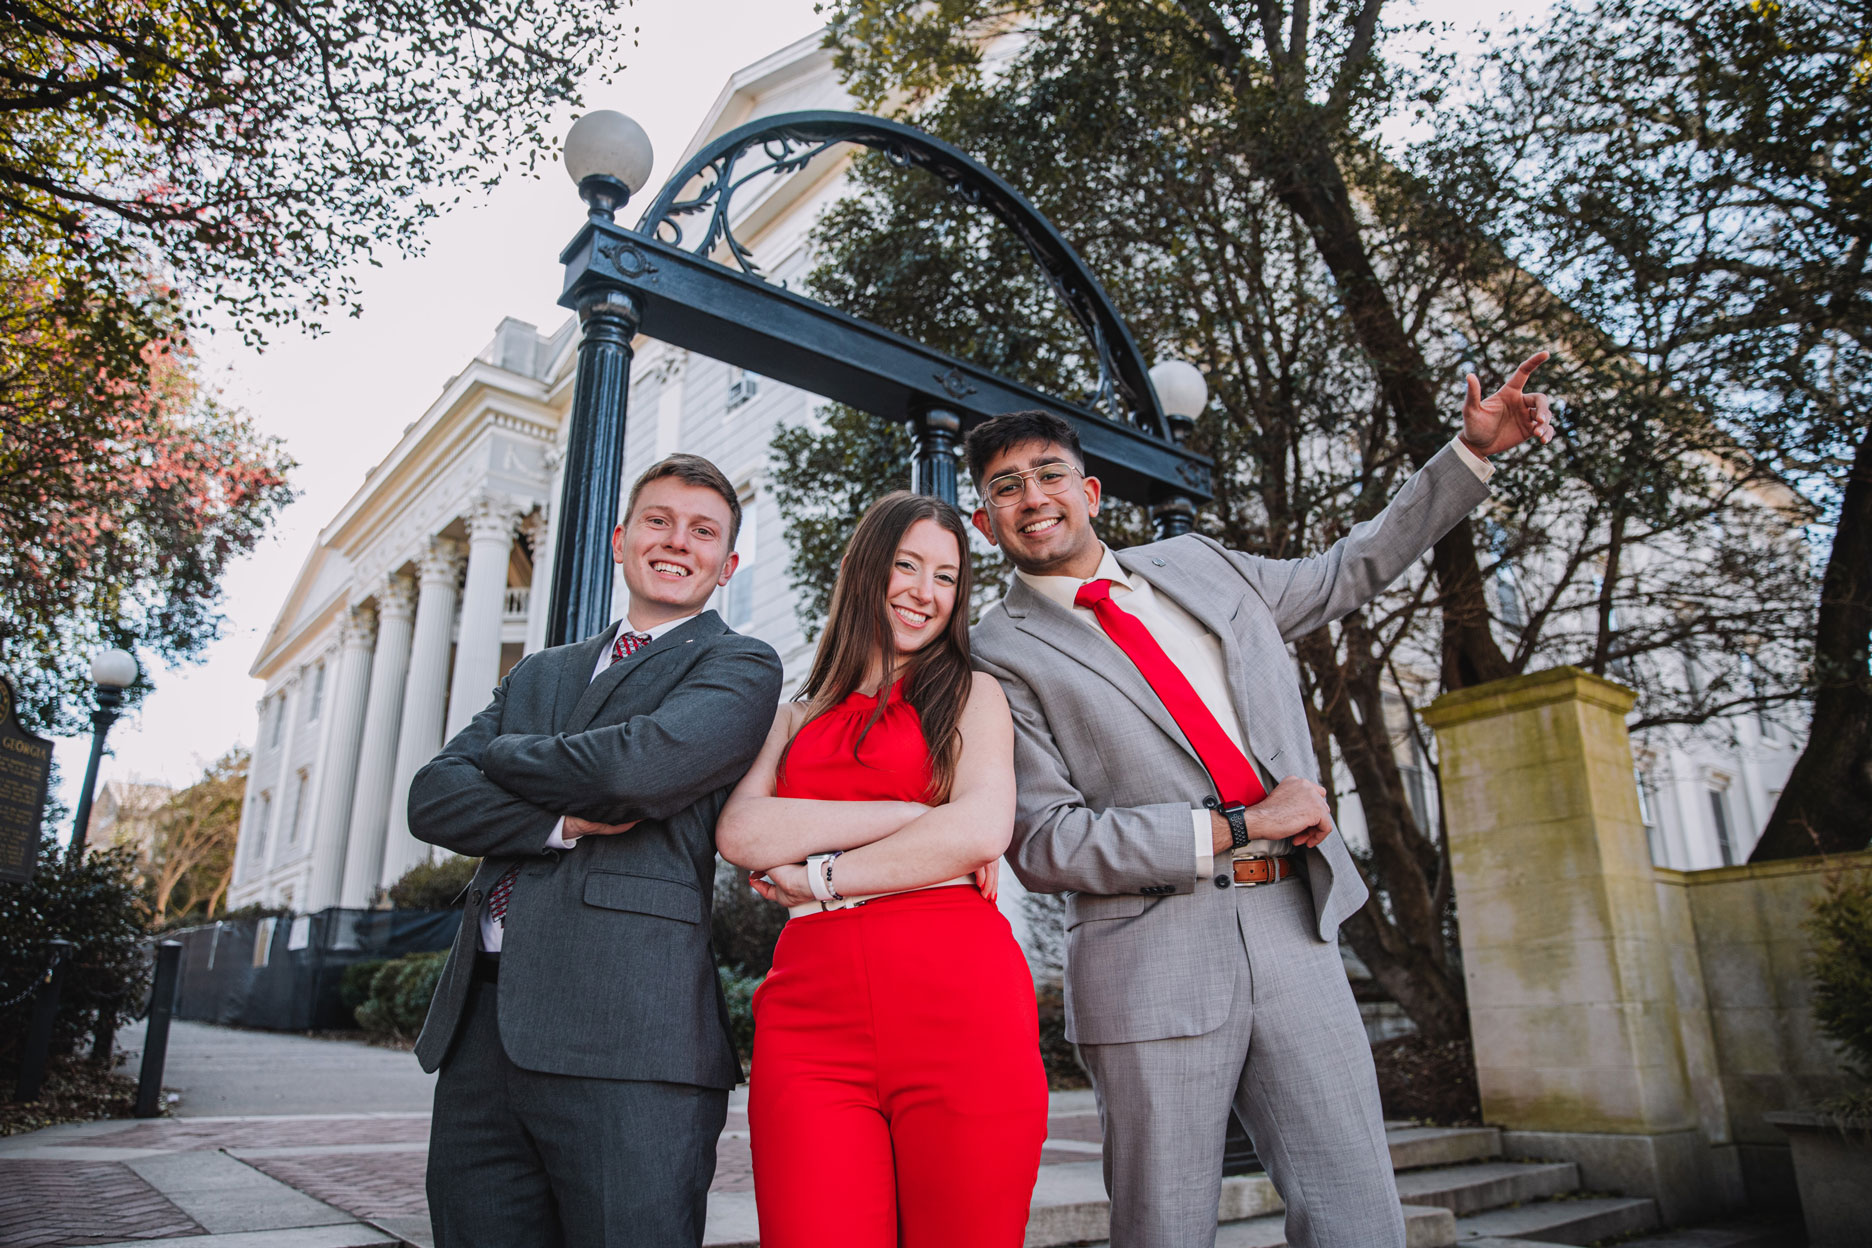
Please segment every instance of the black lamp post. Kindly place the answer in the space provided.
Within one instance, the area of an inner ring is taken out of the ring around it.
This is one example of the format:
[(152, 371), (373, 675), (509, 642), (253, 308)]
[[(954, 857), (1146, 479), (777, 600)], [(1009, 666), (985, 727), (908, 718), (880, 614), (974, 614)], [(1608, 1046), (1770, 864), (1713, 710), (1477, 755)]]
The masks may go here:
[[(635, 297), (610, 285), (581, 290), (576, 305), (582, 328), (555, 545), (555, 565), (548, 619), (548, 645), (571, 643), (601, 630), (609, 622), (613, 575), (608, 541), (617, 519), (633, 341), (642, 323), (642, 310)], [(616, 213), (648, 179), (654, 157), (649, 137), (633, 119), (609, 109), (583, 115), (568, 133), (563, 151), (566, 168), (587, 204), (589, 222), (613, 223)], [(591, 227), (588, 223), (562, 257), (564, 262), (577, 252)]]
[(124, 690), (136, 680), (139, 670), (136, 660), (128, 651), (112, 647), (93, 656), (90, 672), (95, 688), (97, 707), (91, 717), (94, 730), (89, 758), (75, 818), (69, 856), (74, 862), (82, 856), (93, 804), (98, 769), (108, 731), (119, 717)]

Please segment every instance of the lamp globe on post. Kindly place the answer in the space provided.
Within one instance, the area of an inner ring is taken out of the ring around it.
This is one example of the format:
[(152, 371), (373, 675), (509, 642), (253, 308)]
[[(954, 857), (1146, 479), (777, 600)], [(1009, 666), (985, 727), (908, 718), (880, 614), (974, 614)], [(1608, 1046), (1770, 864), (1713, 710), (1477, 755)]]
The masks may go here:
[[(1149, 370), (1149, 379), (1167, 419), (1169, 436), (1179, 445), (1183, 445), (1193, 428), (1196, 417), (1205, 409), (1208, 397), (1207, 383), (1201, 372), (1193, 365), (1181, 360), (1164, 360)], [(1151, 508), (1159, 540), (1186, 534), (1193, 529), (1195, 509), (1191, 500), (1182, 494), (1172, 494), (1158, 500)]]
[(94, 683), (97, 706), (91, 717), (94, 729), (90, 753), (75, 820), (69, 855), (74, 861), (82, 856), (92, 809), (99, 766), (107, 733), (119, 717), (124, 690), (138, 679), (139, 667), (134, 655), (120, 648), (109, 648), (94, 654), (90, 666), (90, 674)]
[(616, 211), (648, 182), (653, 163), (653, 147), (643, 127), (628, 115), (612, 110), (596, 110), (581, 117), (568, 132), (563, 147), (564, 165), (594, 217), (613, 221)]

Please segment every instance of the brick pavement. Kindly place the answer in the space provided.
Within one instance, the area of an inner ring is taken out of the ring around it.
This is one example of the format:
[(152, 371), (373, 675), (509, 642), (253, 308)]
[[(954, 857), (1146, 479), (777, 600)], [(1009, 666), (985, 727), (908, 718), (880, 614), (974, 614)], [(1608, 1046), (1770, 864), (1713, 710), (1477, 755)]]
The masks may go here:
[(203, 1235), (204, 1229), (122, 1163), (0, 1158), (0, 1245), (4, 1248), (48, 1248), (111, 1243), (126, 1240)]

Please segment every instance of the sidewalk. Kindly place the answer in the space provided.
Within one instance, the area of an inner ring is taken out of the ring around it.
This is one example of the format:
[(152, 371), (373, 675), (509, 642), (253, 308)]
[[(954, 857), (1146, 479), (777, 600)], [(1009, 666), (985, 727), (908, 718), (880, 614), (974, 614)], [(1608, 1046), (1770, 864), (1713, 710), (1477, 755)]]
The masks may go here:
[[(178, 1023), (172, 1029), (165, 1084), (181, 1095), (164, 1119), (73, 1124), (0, 1140), (0, 1248), (67, 1248), (78, 1245), (209, 1248), (345, 1248), (430, 1243), (424, 1176), (433, 1082), (407, 1053), (354, 1043)], [(710, 1200), (708, 1245), (745, 1245), (757, 1239), (744, 1087), (733, 1093)], [(1099, 1131), (1089, 1092), (1067, 1092), (1053, 1096), (1053, 1125), (1043, 1157), (1069, 1189), (1097, 1183)], [(126, 1028), (118, 1040), (133, 1068), (141, 1043), (140, 1030)]]

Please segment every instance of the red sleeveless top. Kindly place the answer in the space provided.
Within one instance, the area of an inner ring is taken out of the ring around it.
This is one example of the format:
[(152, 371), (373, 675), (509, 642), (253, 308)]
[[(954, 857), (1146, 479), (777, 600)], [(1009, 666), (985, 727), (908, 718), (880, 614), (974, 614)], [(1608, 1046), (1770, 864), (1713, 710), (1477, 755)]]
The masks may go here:
[(793, 741), (776, 783), (775, 796), (829, 800), (928, 802), (932, 777), (931, 762), (916, 708), (905, 699), (900, 681), (891, 683), (883, 713), (866, 734), (865, 727), (878, 705), (878, 698), (857, 691), (800, 730)]

